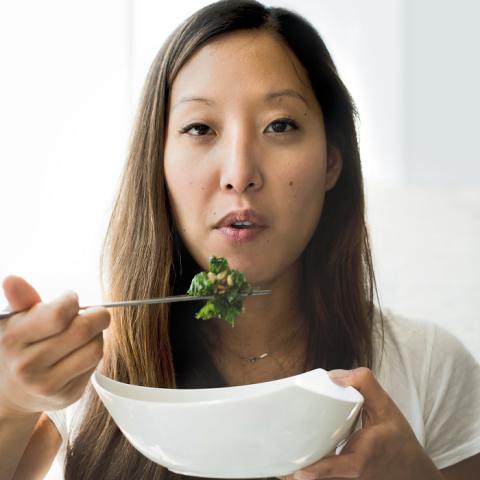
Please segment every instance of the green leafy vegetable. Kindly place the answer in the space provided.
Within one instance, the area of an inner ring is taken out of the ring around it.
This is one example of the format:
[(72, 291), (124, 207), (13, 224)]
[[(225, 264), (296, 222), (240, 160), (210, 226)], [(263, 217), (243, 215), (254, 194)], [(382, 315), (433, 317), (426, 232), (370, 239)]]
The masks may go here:
[(193, 278), (189, 289), (187, 293), (193, 296), (205, 296), (214, 295), (213, 299), (208, 301), (196, 315), (196, 319), (202, 319), (206, 320), (218, 317), (224, 320), (233, 327), (236, 318), (243, 310), (243, 296), (251, 294), (253, 290), (247, 281), (244, 274), (235, 269), (230, 269), (226, 258), (213, 256), (209, 258), (209, 272), (202, 272), (198, 274)]

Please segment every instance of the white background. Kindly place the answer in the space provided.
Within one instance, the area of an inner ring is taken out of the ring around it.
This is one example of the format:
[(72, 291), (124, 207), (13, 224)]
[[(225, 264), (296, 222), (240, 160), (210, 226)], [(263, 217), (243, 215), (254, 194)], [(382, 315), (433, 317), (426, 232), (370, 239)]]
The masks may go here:
[[(367, 188), (368, 212), (382, 305), (413, 318), (432, 320), (450, 328), (480, 359), (480, 253), (480, 162), (477, 142), (480, 72), (477, 48), (480, 34), (475, 24), (480, 8), (474, 0), (361, 0), (274, 1), (304, 14), (320, 31), (360, 111), (360, 142)], [(181, 20), (208, 2), (194, 0), (168, 3), (157, 0), (84, 0), (80, 2), (18, 0), (13, 2), (0, 2), (0, 219), (0, 278), (10, 273), (25, 276), (48, 302), (66, 289), (76, 289), (83, 305), (102, 301), (97, 261), (126, 151), (134, 112), (145, 73), (164, 39)], [(0, 305), (6, 302), (0, 290)]]

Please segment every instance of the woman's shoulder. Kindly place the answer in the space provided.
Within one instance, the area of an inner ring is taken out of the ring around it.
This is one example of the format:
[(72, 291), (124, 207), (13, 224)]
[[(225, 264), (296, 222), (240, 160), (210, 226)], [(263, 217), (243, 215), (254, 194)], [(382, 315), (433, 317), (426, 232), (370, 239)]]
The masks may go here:
[(378, 312), (376, 318), (376, 346), (380, 345), (380, 335), (382, 322), (385, 342), (382, 363), (375, 373), (382, 386), (395, 402), (409, 422), (418, 438), (437, 467), (444, 468), (476, 454), (480, 451), (479, 435), (480, 427), (480, 366), (472, 354), (455, 335), (443, 327), (430, 321), (415, 320), (396, 314), (389, 310), (384, 310), (383, 323)]
[(373, 334), (374, 350), (377, 362), (380, 362), (380, 358), (388, 360), (393, 360), (405, 362), (410, 362), (416, 359), (424, 360), (426, 351), (431, 345), (435, 336), (436, 325), (429, 321), (422, 321), (417, 319), (413, 319), (396, 313), (389, 309), (375, 309), (373, 325)]
[(389, 309), (376, 309), (374, 316), (374, 327), (373, 334), (375, 347), (378, 348), (383, 341), (386, 350), (396, 350), (398, 354), (407, 353), (410, 355), (414, 355), (418, 352), (421, 358), (425, 358), (426, 354), (432, 354), (441, 350), (442, 355), (460, 353), (466, 350), (465, 346), (452, 332), (438, 324), (430, 320), (422, 320), (409, 317), (396, 313)]
[(378, 330), (383, 323), (385, 337), (392, 341), (397, 341), (406, 339), (413, 340), (432, 335), (435, 324), (430, 321), (422, 320), (402, 315), (387, 308), (375, 308), (374, 315), (374, 323), (375, 333), (378, 334)]
[(384, 309), (380, 312), (377, 308), (374, 318), (374, 370), (379, 374), (390, 374), (394, 371), (398, 379), (398, 374), (407, 375), (418, 382), (432, 382), (432, 377), (438, 381), (448, 375), (454, 370), (458, 370), (463, 366), (468, 365), (472, 368), (478, 365), (472, 355), (458, 338), (445, 328), (431, 321), (413, 319), (396, 313), (388, 309)]

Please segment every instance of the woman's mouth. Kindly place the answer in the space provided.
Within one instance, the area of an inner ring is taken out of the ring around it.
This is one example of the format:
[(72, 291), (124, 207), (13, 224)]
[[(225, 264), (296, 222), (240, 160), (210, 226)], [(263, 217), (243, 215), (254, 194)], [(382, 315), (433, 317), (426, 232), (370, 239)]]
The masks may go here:
[(267, 227), (267, 222), (264, 216), (256, 212), (252, 209), (247, 209), (245, 210), (241, 210), (233, 211), (226, 215), (219, 221), (215, 227), (215, 229), (221, 233), (226, 240), (237, 242), (250, 241), (258, 237)]
[(218, 227), (217, 229), (227, 240), (236, 242), (249, 241), (254, 239), (258, 237), (266, 228), (266, 227), (256, 225), (250, 222), (237, 222), (227, 226)]

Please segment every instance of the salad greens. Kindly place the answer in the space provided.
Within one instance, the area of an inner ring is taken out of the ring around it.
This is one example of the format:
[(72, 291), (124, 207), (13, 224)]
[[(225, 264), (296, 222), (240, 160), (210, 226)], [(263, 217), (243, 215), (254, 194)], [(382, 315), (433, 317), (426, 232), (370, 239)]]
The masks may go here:
[(201, 296), (214, 295), (213, 299), (208, 301), (196, 315), (196, 319), (202, 319), (207, 320), (217, 317), (223, 319), (233, 327), (236, 318), (243, 310), (243, 296), (251, 294), (253, 290), (247, 281), (244, 274), (235, 269), (230, 269), (227, 260), (222, 257), (210, 256), (209, 259), (209, 271), (199, 273), (193, 278), (189, 289), (187, 293), (193, 296)]

